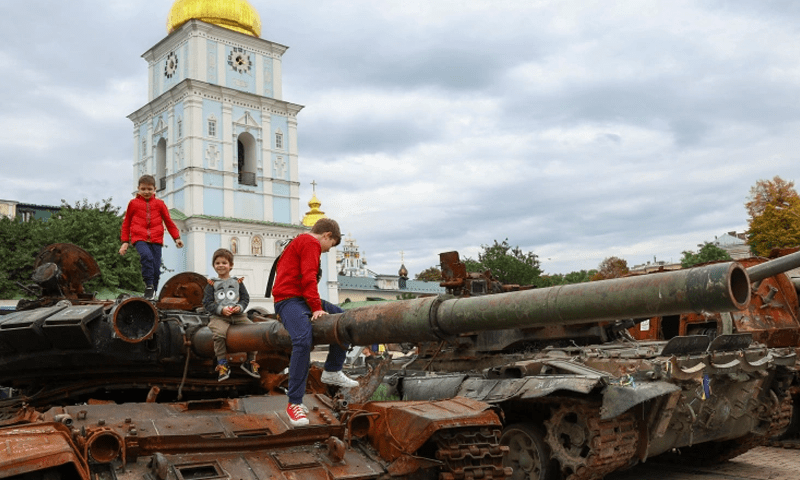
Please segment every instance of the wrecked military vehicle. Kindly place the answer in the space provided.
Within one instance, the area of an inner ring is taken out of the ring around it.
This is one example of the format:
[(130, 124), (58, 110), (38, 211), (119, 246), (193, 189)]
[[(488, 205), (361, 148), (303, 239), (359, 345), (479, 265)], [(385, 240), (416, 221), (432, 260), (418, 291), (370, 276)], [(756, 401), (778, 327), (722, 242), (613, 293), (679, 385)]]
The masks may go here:
[[(23, 480), (108, 479), (190, 480), (226, 478), (291, 479), (385, 478), (416, 479), (509, 478), (512, 469), (501, 465), (505, 448), (498, 444), (501, 422), (494, 408), (482, 402), (461, 398), (438, 401), (348, 403), (342, 392), (320, 383), (320, 369), (312, 369), (304, 402), (308, 409), (308, 426), (292, 428), (285, 413), (286, 397), (281, 394), (282, 371), (288, 363), (289, 349), (268, 347), (258, 335), (233, 336), (236, 341), (258, 344), (261, 379), (255, 379), (237, 370), (227, 382), (218, 382), (213, 368), (211, 336), (201, 305), (205, 277), (192, 273), (177, 274), (164, 286), (157, 301), (125, 296), (113, 301), (100, 301), (84, 291), (82, 283), (100, 273), (95, 260), (75, 245), (57, 244), (46, 247), (37, 258), (34, 276), (36, 299), (20, 301), (17, 311), (0, 317), (0, 384), (6, 397), (0, 399), (0, 477)], [(283, 330), (275, 320), (254, 325), (259, 333)], [(231, 361), (245, 361), (233, 354)]]
[[(430, 316), (476, 325), (520, 317), (529, 307), (539, 312), (540, 322), (509, 329), (460, 333), (444, 328), (437, 329), (439, 338), (417, 343), (417, 354), (393, 364), (394, 373), (388, 378), (396, 394), (407, 400), (430, 400), (466, 397), (501, 407), (504, 423), (501, 443), (509, 448), (505, 464), (514, 470), (512, 478), (585, 480), (596, 479), (662, 454), (680, 451), (684, 459), (703, 458), (705, 462), (724, 461), (759, 445), (788, 428), (792, 407), (791, 388), (796, 355), (793, 348), (770, 348), (754, 343), (750, 334), (723, 333), (712, 340), (707, 336), (676, 336), (668, 341), (633, 341), (626, 329), (642, 319), (657, 316), (641, 313), (681, 301), (684, 311), (702, 315), (724, 311), (700, 304), (733, 262), (651, 275), (531, 290), (498, 282), (489, 272), (469, 274), (455, 251), (440, 255), (445, 287), (453, 299), (439, 302), (452, 304), (444, 313), (441, 306)], [(740, 308), (726, 310), (735, 313), (748, 306), (749, 280), (742, 274), (734, 284), (735, 297), (741, 298)], [(524, 295), (532, 299), (530, 306), (514, 300)], [(681, 288), (674, 288), (671, 278), (682, 278)], [(719, 270), (712, 273), (703, 269), (716, 266)]]

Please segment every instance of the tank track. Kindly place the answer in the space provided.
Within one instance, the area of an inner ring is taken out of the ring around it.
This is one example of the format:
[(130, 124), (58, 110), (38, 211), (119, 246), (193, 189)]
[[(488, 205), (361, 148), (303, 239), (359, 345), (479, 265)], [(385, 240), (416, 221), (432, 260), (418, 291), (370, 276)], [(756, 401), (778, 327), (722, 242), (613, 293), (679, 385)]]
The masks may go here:
[(509, 448), (499, 444), (500, 429), (485, 427), (477, 431), (472, 429), (462, 430), (445, 430), (437, 433), (435, 440), (437, 445), (436, 458), (444, 463), (446, 471), (439, 474), (439, 480), (469, 480), (473, 479), (496, 480), (503, 480), (511, 477), (513, 470), (509, 467), (503, 467), (503, 457), (507, 452)]
[(599, 408), (579, 403), (565, 403), (554, 409), (550, 418), (545, 421), (546, 431), (545, 441), (551, 449), (552, 455), (559, 463), (564, 480), (594, 480), (601, 479), (612, 472), (629, 465), (636, 452), (638, 441), (635, 418), (632, 413), (626, 413), (610, 420), (600, 420)]

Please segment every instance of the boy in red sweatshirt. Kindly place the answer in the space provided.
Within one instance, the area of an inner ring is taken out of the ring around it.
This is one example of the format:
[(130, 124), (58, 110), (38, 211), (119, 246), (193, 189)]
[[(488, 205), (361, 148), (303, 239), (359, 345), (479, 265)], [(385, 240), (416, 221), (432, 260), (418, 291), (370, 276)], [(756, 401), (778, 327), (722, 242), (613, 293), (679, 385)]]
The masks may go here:
[(119, 251), (120, 256), (125, 254), (131, 242), (139, 253), (140, 257), (142, 276), (146, 287), (144, 296), (148, 299), (153, 299), (159, 283), (164, 230), (165, 224), (177, 247), (182, 249), (183, 245), (178, 229), (172, 220), (164, 202), (159, 199), (155, 198), (155, 178), (151, 175), (144, 175), (139, 178), (137, 196), (129, 202), (121, 229), (121, 237), (122, 245)]
[[(292, 352), (290, 360), (287, 414), (291, 424), (296, 426), (307, 425), (309, 421), (306, 415), (307, 409), (302, 403), (306, 388), (312, 342), (312, 321), (328, 313), (340, 313), (344, 311), (337, 306), (320, 299), (317, 287), (321, 253), (327, 252), (340, 243), (341, 235), (338, 223), (332, 219), (322, 218), (315, 223), (310, 232), (299, 235), (289, 243), (281, 256), (276, 269), (275, 283), (272, 292), (275, 303), (275, 310), (292, 339)], [(357, 387), (359, 383), (343, 374), (341, 370), (347, 353), (340, 345), (330, 345), (321, 382), (346, 388)]]

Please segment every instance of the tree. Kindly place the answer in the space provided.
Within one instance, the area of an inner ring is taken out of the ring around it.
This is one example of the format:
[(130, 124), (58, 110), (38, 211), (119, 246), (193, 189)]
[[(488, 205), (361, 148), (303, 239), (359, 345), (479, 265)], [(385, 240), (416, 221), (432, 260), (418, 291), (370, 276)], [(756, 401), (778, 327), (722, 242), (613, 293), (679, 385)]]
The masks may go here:
[(548, 287), (561, 285), (582, 283), (591, 281), (592, 277), (598, 273), (598, 271), (594, 269), (588, 270), (573, 271), (567, 274), (558, 274), (542, 275), (537, 283), (537, 286), (542, 287)]
[(591, 277), (591, 281), (617, 278), (621, 277), (629, 272), (626, 260), (613, 256), (605, 259), (600, 263), (598, 272)]
[(500, 244), (495, 239), (493, 245), (482, 245), (483, 252), (479, 253), (479, 257), (477, 262), (471, 259), (464, 260), (468, 272), (478, 272), (488, 270), (501, 282), (507, 284), (535, 285), (542, 274), (536, 254), (530, 252), (524, 252), (517, 246), (512, 248), (506, 239)]
[(794, 182), (784, 180), (777, 175), (771, 180), (759, 180), (750, 190), (748, 200), (745, 204), (747, 211), (751, 218), (757, 217), (763, 214), (768, 207), (784, 206), (794, 203), (799, 199), (798, 194), (794, 188)]
[(712, 243), (705, 242), (696, 254), (691, 251), (683, 251), (682, 253), (681, 264), (684, 269), (695, 265), (714, 261), (727, 260), (731, 260), (731, 258), (727, 251)]
[(60, 213), (47, 221), (47, 243), (72, 243), (86, 250), (97, 262), (102, 273), (100, 278), (87, 283), (86, 288), (88, 292), (99, 287), (143, 291), (144, 285), (141, 277), (138, 253), (131, 248), (125, 256), (119, 255), (119, 235), (123, 218), (118, 207), (113, 206), (110, 198), (91, 204), (86, 199), (71, 206), (63, 199)]
[(751, 190), (745, 207), (750, 215), (749, 222), (748, 243), (753, 253), (762, 256), (768, 256), (773, 248), (794, 247), (800, 245), (800, 197), (794, 188), (794, 182), (787, 182), (777, 176), (770, 180), (759, 180)]
[(415, 280), (423, 281), (436, 282), (442, 282), (442, 272), (439, 268), (432, 266), (415, 275)]
[(46, 220), (33, 220), (26, 222), (0, 218), (0, 272), (6, 273), (0, 279), (0, 297), (13, 298), (25, 292), (16, 283), (30, 284), (36, 255), (45, 246), (55, 243), (72, 243), (84, 249), (97, 261), (101, 271), (101, 277), (86, 283), (87, 292), (102, 288), (142, 291), (144, 287), (141, 277), (138, 253), (133, 249), (123, 257), (118, 254), (120, 230), (122, 219), (118, 208), (113, 206), (110, 199), (92, 204), (85, 199), (71, 206), (62, 200), (61, 210)]
[(0, 273), (0, 298), (15, 298), (25, 291), (19, 287), (18, 283), (25, 285), (30, 283), (36, 255), (41, 248), (46, 245), (44, 237), (44, 221), (40, 219), (32, 219), (26, 222), (22, 222), (2, 216), (0, 220)]

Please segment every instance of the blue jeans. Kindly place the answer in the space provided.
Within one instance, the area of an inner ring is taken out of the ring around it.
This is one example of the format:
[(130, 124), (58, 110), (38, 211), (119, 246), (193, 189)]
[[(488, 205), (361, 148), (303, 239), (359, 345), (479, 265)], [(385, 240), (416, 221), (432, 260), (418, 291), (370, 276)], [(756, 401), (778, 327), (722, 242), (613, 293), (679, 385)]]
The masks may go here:
[[(275, 309), (292, 340), (292, 350), (289, 368), (289, 383), (288, 396), (290, 404), (301, 404), (305, 393), (310, 360), (310, 353), (312, 345), (312, 326), (311, 317), (312, 313), (304, 298), (300, 297), (294, 297), (279, 302), (275, 305)], [(346, 357), (346, 348), (335, 344), (329, 345), (329, 350), (324, 367), (325, 371), (336, 372), (341, 370)], [(322, 299), (322, 309), (329, 313), (343, 313), (342, 309)]]
[(142, 277), (146, 286), (152, 285), (157, 293), (160, 276), (162, 249), (162, 245), (143, 241), (137, 241), (134, 245), (140, 256)]

